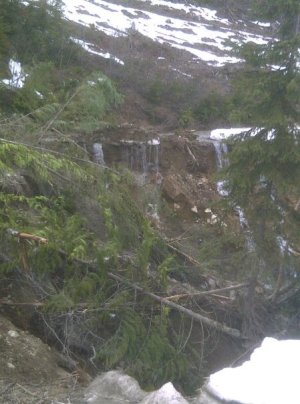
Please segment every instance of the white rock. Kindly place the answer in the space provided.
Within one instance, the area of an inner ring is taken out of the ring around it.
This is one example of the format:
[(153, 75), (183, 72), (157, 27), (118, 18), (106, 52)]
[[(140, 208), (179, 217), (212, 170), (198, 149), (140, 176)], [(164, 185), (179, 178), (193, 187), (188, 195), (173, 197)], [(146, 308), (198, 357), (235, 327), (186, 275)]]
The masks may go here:
[(95, 379), (93, 381), (88, 387), (85, 394), (85, 399), (88, 404), (107, 404), (139, 402), (147, 395), (140, 387), (136, 380), (120, 371), (110, 371), (99, 376)]
[(17, 331), (13, 330), (9, 330), (8, 333), (9, 336), (13, 338), (15, 338), (19, 337), (19, 333)]
[(211, 224), (216, 224), (218, 222), (218, 218), (217, 215), (213, 214), (212, 213), (211, 220)]
[(158, 390), (148, 394), (141, 402), (141, 404), (188, 404), (188, 400), (187, 402), (178, 391), (174, 388), (173, 384), (169, 382), (170, 383), (168, 383), (164, 385)]
[(13, 363), (8, 362), (7, 364), (8, 368), (13, 369), (15, 369), (15, 365), (11, 364)]

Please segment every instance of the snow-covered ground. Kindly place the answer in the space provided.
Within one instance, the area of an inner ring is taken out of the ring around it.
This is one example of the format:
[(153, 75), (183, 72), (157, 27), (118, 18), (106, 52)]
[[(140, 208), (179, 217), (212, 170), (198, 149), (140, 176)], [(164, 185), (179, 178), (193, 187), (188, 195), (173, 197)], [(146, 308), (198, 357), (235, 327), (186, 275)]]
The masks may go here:
[[(250, 28), (237, 29), (244, 24), (234, 24), (227, 19), (218, 17), (216, 11), (208, 8), (193, 6), (181, 0), (177, 2), (171, 2), (163, 0), (136, 0), (134, 9), (121, 1), (113, 2), (101, 0), (64, 0), (64, 11), (66, 18), (86, 26), (92, 26), (110, 36), (119, 37), (128, 35), (132, 32), (137, 32), (162, 44), (168, 44), (175, 48), (189, 52), (194, 60), (200, 60), (215, 66), (220, 66), (230, 63), (235, 63), (239, 60), (231, 54), (231, 49), (228, 45), (228, 40), (237, 43), (251, 41), (262, 44), (266, 42), (267, 38), (250, 32)], [(251, 22), (252, 28), (256, 25), (258, 29), (262, 29), (260, 22)], [(91, 48), (86, 49), (93, 53)]]
[(124, 62), (120, 59), (112, 55), (108, 52), (100, 51), (93, 49), (96, 47), (91, 43), (89, 43), (84, 41), (77, 38), (71, 38), (74, 42), (78, 44), (84, 49), (88, 52), (93, 54), (97, 55), (106, 59), (110, 59), (117, 63), (121, 65), (124, 65)]
[(208, 381), (207, 390), (223, 400), (232, 401), (247, 404), (300, 404), (299, 384), (300, 364), (300, 340), (283, 340), (279, 341), (273, 338), (265, 338), (261, 346), (255, 350), (251, 356), (250, 360), (235, 368), (226, 368), (211, 375)]
[(223, 140), (228, 138), (231, 136), (238, 135), (244, 132), (248, 132), (251, 128), (249, 127), (245, 127), (243, 128), (228, 128), (216, 129), (212, 130), (210, 134), (210, 138), (214, 140)]

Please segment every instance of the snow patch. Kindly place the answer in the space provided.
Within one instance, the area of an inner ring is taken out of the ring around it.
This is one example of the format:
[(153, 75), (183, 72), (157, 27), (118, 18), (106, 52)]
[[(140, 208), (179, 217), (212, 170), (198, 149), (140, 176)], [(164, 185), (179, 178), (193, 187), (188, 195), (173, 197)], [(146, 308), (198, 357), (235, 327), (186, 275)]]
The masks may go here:
[(150, 140), (147, 142), (149, 145), (159, 145), (160, 143), (160, 139), (158, 138), (154, 138)]
[[(126, 36), (135, 31), (159, 43), (166, 44), (178, 49), (187, 51), (209, 64), (221, 66), (228, 63), (237, 63), (241, 60), (231, 56), (227, 45), (228, 41), (245, 42), (250, 41), (261, 44), (266, 43), (267, 39), (262, 36), (239, 30), (234, 30), (228, 20), (217, 17), (216, 11), (208, 8), (193, 6), (188, 4), (169, 2), (162, 0), (139, 0), (136, 7), (147, 2), (154, 6), (162, 6), (166, 10), (171, 9), (184, 12), (190, 18), (174, 18), (169, 15), (161, 15), (157, 12), (151, 12), (125, 5), (112, 3), (101, 0), (90, 1), (86, 0), (64, 0), (65, 6), (65, 16), (69, 19), (83, 25), (92, 26), (110, 36)], [(207, 48), (207, 38), (211, 39), (214, 44), (209, 51), (201, 49), (204, 44)]]
[(14, 88), (22, 88), (24, 85), (27, 76), (28, 75), (24, 73), (22, 68), (21, 63), (13, 59), (10, 59), (9, 64), (9, 69), (11, 74), (11, 78), (2, 80), (3, 83), (8, 86)]
[(251, 130), (250, 126), (249, 128), (245, 127), (246, 128), (240, 128), (216, 129), (211, 131), (210, 138), (214, 140), (223, 140), (228, 138), (231, 136), (240, 134), (247, 131)]
[(104, 52), (96, 51), (93, 49), (95, 45), (91, 43), (86, 42), (77, 38), (73, 38), (72, 36), (72, 41), (78, 44), (84, 49), (88, 52), (95, 55), (102, 57), (106, 59), (110, 59), (117, 63), (121, 65), (124, 65), (124, 62), (120, 59), (114, 56), (107, 52)]
[(255, 349), (249, 360), (242, 365), (236, 368), (226, 368), (211, 375), (208, 382), (206, 389), (222, 400), (234, 401), (246, 404), (280, 404), (284, 403), (295, 404), (299, 404), (299, 383), (300, 361), (300, 340), (283, 340), (279, 341), (273, 338), (265, 338), (262, 344), (259, 348)]

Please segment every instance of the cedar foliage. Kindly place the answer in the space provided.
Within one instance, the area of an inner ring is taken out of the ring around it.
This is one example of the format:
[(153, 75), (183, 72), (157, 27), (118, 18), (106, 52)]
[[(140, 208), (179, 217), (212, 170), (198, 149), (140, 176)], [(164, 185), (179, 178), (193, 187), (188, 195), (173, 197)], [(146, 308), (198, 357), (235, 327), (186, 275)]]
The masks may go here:
[[(29, 295), (44, 305), (37, 312), (39, 328), (45, 324), (40, 334), (69, 354), (82, 350), (86, 352), (92, 346), (96, 354), (93, 364), (99, 369), (109, 369), (120, 365), (137, 378), (144, 386), (155, 387), (170, 379), (179, 381), (184, 371), (188, 375), (186, 352), (180, 348), (169, 330), (169, 313), (147, 299), (128, 290), (107, 277), (107, 271), (121, 271), (122, 275), (150, 288), (163, 290), (169, 265), (168, 253), (162, 241), (155, 237), (150, 225), (132, 198), (130, 192), (130, 179), (90, 163), (88, 154), (67, 136), (69, 132), (88, 133), (109, 124), (114, 108), (123, 100), (114, 84), (99, 71), (84, 73), (78, 62), (83, 54), (81, 48), (70, 40), (69, 26), (62, 20), (61, 1), (49, 2), (42, 0), (26, 5), (16, 0), (0, 1), (0, 60), (0, 78), (9, 78), (8, 63), (11, 58), (20, 62), (27, 75), (22, 89), (0, 85), (1, 138), (0, 143), (0, 278), (3, 285), (9, 279), (21, 279), (31, 291)], [(27, 241), (21, 246), (17, 239), (10, 236), (10, 229), (34, 234), (49, 239), (48, 245), (39, 245)], [(159, 268), (164, 285), (159, 285), (153, 279), (149, 283), (147, 270)], [(53, 138), (54, 153), (40, 147), (45, 136)], [(154, 259), (153, 249), (161, 253)], [(87, 352), (90, 358), (93, 352)]]
[(256, 251), (263, 260), (255, 271), (255, 277), (267, 277), (268, 282), (273, 282), (284, 255), (287, 261), (291, 258), (279, 240), (285, 240), (298, 248), (299, 238), (291, 228), (299, 227), (299, 216), (295, 209), (295, 202), (291, 203), (290, 196), (294, 200), (300, 197), (299, 181), (300, 177), (300, 150), (299, 146), (300, 134), (298, 125), (300, 118), (300, 75), (298, 66), (300, 41), (299, 28), (300, 2), (296, 0), (287, 1), (279, 0), (274, 1), (264, 0), (255, 3), (256, 7), (255, 11), (259, 17), (272, 22), (276, 21), (277, 29), (273, 39), (263, 45), (249, 43), (241, 46), (237, 53), (245, 60), (244, 65), (234, 81), (234, 95), (235, 107), (230, 117), (238, 123), (250, 125), (254, 128), (231, 140), (230, 166), (226, 169), (231, 201), (245, 209), (256, 244)]
[[(148, 287), (159, 288), (156, 283), (149, 284), (147, 272), (148, 265), (159, 267), (160, 274), (164, 277), (170, 260), (165, 255), (158, 261), (151, 258), (151, 252), (157, 242), (148, 223), (127, 193), (125, 200), (123, 192), (127, 185), (116, 174), (103, 171), (88, 164), (79, 165), (68, 158), (61, 158), (20, 145), (12, 144), (2, 141), (0, 145), (1, 167), (1, 214), (0, 218), (1, 254), (6, 254), (6, 261), (1, 263), (0, 276), (3, 280), (18, 268), (23, 271), (24, 258), (35, 279), (34, 285), (40, 285), (36, 292), (44, 304), (41, 314), (64, 342), (64, 348), (70, 352), (74, 349), (70, 325), (67, 331), (61, 318), (68, 318), (75, 327), (79, 346), (92, 345), (97, 353), (96, 365), (109, 369), (121, 364), (131, 374), (138, 378), (144, 386), (155, 387), (168, 380), (179, 381), (187, 372), (188, 366), (185, 352), (181, 351), (169, 331), (169, 312), (158, 308), (148, 299), (122, 287), (106, 277), (107, 270), (121, 271), (122, 275), (136, 280)], [(78, 210), (78, 203), (83, 191), (87, 200), (99, 201), (99, 214), (103, 216), (104, 225), (101, 239), (91, 230), (82, 208)], [(49, 239), (48, 245), (37, 246), (27, 242), (25, 257), (16, 240), (7, 233), (8, 228), (30, 233)], [(131, 232), (129, 239), (125, 237), (122, 227), (127, 223)], [(89, 269), (85, 262), (98, 262), (96, 271)], [(119, 261), (125, 252), (133, 257), (128, 262)], [(31, 181), (30, 191), (26, 196), (26, 182)], [(85, 308), (83, 315), (81, 306)]]

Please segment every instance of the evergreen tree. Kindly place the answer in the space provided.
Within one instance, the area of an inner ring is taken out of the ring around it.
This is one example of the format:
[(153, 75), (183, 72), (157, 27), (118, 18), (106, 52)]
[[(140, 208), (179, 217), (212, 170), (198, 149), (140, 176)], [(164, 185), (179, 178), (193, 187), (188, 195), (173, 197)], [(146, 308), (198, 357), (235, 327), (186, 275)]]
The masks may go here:
[(252, 278), (254, 283), (260, 275), (268, 278), (268, 282), (281, 271), (284, 264), (280, 263), (282, 255), (287, 256), (288, 245), (283, 240), (288, 239), (289, 243), (300, 246), (297, 231), (300, 217), (295, 208), (295, 202), (300, 194), (299, 182), (300, 178), (300, 131), (297, 125), (300, 120), (300, 84), (299, 59), (300, 37), (299, 32), (300, 0), (265, 0), (256, 2), (256, 12), (260, 19), (269, 20), (276, 31), (273, 38), (263, 45), (250, 43), (242, 45), (239, 49), (239, 54), (245, 60), (243, 68), (236, 77), (234, 83), (236, 107), (232, 113), (232, 118), (239, 123), (251, 125), (253, 129), (233, 139), (227, 176), (231, 199), (237, 204), (245, 209), (256, 241), (256, 251), (262, 260), (260, 264), (252, 264)]

